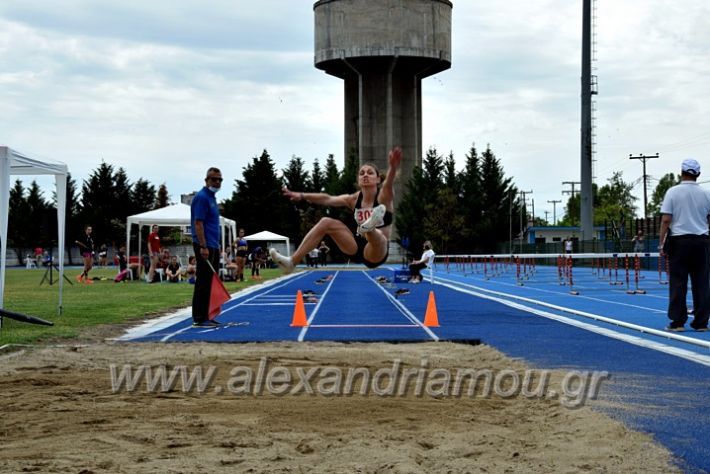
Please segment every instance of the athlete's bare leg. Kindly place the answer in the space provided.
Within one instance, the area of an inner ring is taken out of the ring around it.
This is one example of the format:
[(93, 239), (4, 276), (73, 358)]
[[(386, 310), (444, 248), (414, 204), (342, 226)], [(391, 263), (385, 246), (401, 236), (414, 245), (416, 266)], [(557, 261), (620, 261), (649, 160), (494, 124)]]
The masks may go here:
[(387, 255), (388, 249), (388, 238), (379, 230), (376, 229), (365, 234), (365, 237), (368, 241), (363, 250), (363, 257), (369, 262), (375, 263), (381, 261)]
[(351, 232), (345, 224), (341, 221), (336, 219), (324, 217), (308, 232), (299, 246), (292, 256), (293, 263), (297, 265), (312, 249), (317, 247), (326, 235), (330, 236), (344, 254), (351, 255), (357, 252), (357, 244)]
[(357, 244), (354, 237), (351, 232), (345, 224), (338, 220), (330, 218), (322, 218), (306, 235), (298, 248), (291, 257), (287, 257), (280, 254), (273, 248), (269, 252), (273, 261), (279, 265), (285, 273), (289, 273), (293, 271), (295, 266), (304, 258), (309, 251), (318, 246), (321, 240), (328, 234), (343, 252), (349, 255), (355, 254), (357, 250)]

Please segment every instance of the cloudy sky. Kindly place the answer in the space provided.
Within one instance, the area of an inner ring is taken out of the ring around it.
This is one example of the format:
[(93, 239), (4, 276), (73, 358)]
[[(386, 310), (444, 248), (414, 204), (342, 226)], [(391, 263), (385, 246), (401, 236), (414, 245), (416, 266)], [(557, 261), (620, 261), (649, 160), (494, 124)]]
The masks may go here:
[[(280, 170), (294, 154), (310, 165), (315, 157), (323, 163), (329, 152), (342, 162), (343, 136), (342, 82), (313, 67), (313, 0), (101, 0), (1, 0), (0, 5), (0, 143), (34, 156), (65, 162), (79, 183), (103, 161), (124, 168), (132, 182), (142, 177), (157, 185), (165, 182), (173, 200), (199, 187), (207, 165), (220, 166), (228, 182), (221, 197), (227, 197), (245, 165), (266, 147)], [(452, 150), (460, 168), (472, 143), (482, 150), (489, 144), (519, 188), (533, 191), (536, 215), (552, 219), (552, 200), (564, 199), (562, 181), (579, 181), (581, 0), (453, 0), (453, 68), (424, 81), (423, 144), (445, 154)], [(710, 3), (706, 0), (596, 0), (596, 63), (599, 94), (596, 98), (596, 182), (603, 185), (614, 171), (622, 171), (625, 181), (638, 183), (634, 192), (642, 199), (641, 162), (628, 156), (660, 153), (660, 159), (648, 160), (651, 189), (662, 174), (678, 170), (681, 159), (694, 156), (710, 171)], [(38, 177), (49, 198), (52, 188)]]

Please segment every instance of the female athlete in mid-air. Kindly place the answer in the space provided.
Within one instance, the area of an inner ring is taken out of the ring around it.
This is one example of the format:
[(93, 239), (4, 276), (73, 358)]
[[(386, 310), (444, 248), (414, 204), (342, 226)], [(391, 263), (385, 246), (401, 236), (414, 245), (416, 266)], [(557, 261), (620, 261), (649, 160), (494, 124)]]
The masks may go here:
[(282, 256), (273, 247), (270, 251), (271, 259), (280, 266), (285, 273), (290, 273), (309, 251), (317, 247), (325, 236), (330, 236), (343, 253), (353, 261), (364, 264), (370, 268), (375, 268), (386, 262), (393, 218), (393, 204), (394, 194), (393, 183), (402, 158), (402, 153), (400, 147), (395, 147), (388, 154), (388, 170), (385, 176), (381, 176), (374, 164), (365, 164), (360, 167), (358, 174), (358, 186), (360, 190), (354, 193), (335, 196), (323, 193), (308, 193), (291, 191), (284, 186), (282, 193), (293, 201), (304, 200), (311, 203), (332, 207), (346, 207), (354, 211), (354, 217), (358, 226), (356, 233), (351, 232), (347, 225), (339, 220), (327, 217), (322, 218), (306, 235), (298, 248), (291, 257)]

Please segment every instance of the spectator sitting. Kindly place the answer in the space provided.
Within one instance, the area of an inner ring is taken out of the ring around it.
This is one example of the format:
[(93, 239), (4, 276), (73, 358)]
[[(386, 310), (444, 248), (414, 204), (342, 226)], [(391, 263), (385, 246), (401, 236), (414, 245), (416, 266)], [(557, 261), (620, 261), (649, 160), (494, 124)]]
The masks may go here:
[(171, 256), (170, 262), (167, 266), (165, 270), (165, 274), (168, 282), (179, 282), (181, 278), (181, 268), (176, 256)]
[(225, 261), (228, 262), (223, 266), (226, 270), (226, 274), (224, 277), (225, 280), (234, 281), (238, 281), (238, 277), (239, 265), (237, 261), (237, 257), (236, 256), (231, 259)]
[(419, 261), (413, 261), (409, 266), (410, 271), (411, 275), (410, 283), (421, 283), (423, 278), (421, 274), (421, 270), (430, 266), (433, 265), (433, 261), (435, 254), (433, 250), (430, 241), (425, 241), (423, 245), (424, 251)]
[(159, 263), (158, 267), (161, 268), (167, 268), (167, 267), (171, 262), (171, 257), (169, 249), (165, 248), (164, 247), (161, 251)]
[(188, 262), (187, 267), (185, 270), (185, 275), (187, 278), (188, 283), (194, 284), (196, 280), (196, 256), (190, 256)]
[(108, 248), (106, 244), (102, 244), (100, 248), (100, 250), (98, 254), (99, 260), (99, 266), (103, 268), (105, 268), (108, 264), (107, 258), (108, 252)]
[(113, 281), (118, 282), (125, 281), (129, 271), (128, 266), (128, 261), (125, 253), (126, 251), (125, 246), (121, 246), (118, 251), (114, 258), (119, 267), (119, 272)]

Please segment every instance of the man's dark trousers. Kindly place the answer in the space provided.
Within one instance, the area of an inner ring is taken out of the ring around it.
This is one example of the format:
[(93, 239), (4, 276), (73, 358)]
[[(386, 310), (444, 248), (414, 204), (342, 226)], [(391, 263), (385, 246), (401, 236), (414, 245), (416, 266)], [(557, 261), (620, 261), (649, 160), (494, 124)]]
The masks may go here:
[(672, 322), (672, 326), (677, 327), (683, 326), (688, 319), (686, 302), (688, 279), (690, 277), (692, 288), (694, 320), (690, 325), (694, 328), (700, 328), (707, 327), (708, 323), (710, 296), (710, 242), (707, 236), (685, 235), (669, 237), (670, 243), (668, 250), (670, 267), (669, 284), (669, 304), (668, 315)]
[(200, 254), (200, 245), (192, 243), (197, 262), (196, 277), (192, 302), (192, 314), (193, 322), (200, 323), (208, 320), (209, 304), (211, 289), (213, 270), (217, 271), (219, 267), (219, 250), (216, 248), (209, 248), (209, 260), (212, 265), (211, 269), (206, 260)]

